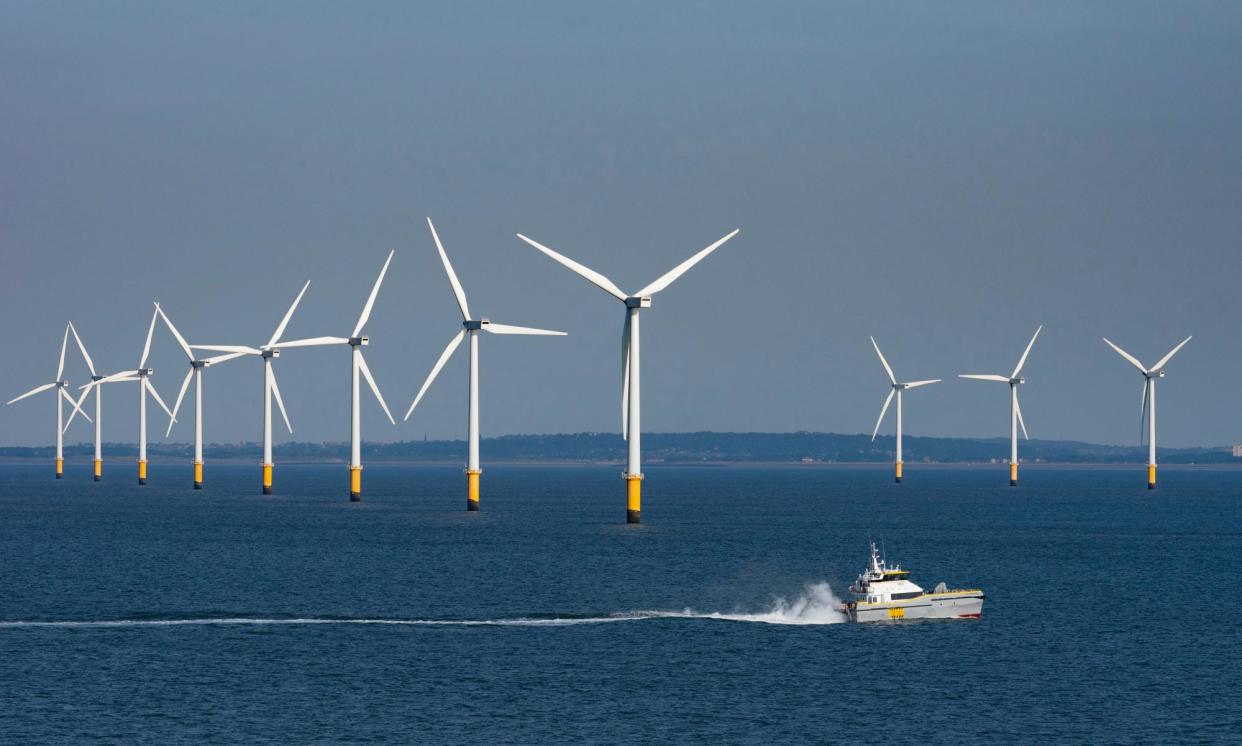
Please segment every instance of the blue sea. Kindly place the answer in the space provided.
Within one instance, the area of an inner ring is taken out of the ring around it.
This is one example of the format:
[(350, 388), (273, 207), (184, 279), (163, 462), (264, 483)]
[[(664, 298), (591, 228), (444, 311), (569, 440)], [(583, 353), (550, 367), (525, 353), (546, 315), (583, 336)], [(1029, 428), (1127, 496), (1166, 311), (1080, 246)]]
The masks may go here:
[[(1242, 742), (1242, 583), (1242, 470), (1162, 469), (1160, 489), (1147, 492), (1143, 467), (1091, 470), (1023, 468), (1021, 487), (1008, 488), (1006, 467), (959, 469), (907, 466), (905, 484), (894, 485), (886, 468), (648, 466), (641, 526), (625, 526), (624, 484), (615, 466), (489, 466), (483, 476), (482, 513), (467, 514), (460, 467), (374, 464), (364, 470), (364, 503), (350, 504), (343, 465), (276, 465), (274, 496), (259, 496), (259, 467), (207, 463), (207, 490), (192, 492), (189, 464), (152, 463), (148, 486), (136, 487), (132, 462), (111, 461), (98, 485), (90, 480), (88, 463), (70, 463), (64, 480), (52, 480), (50, 465), (0, 465), (0, 741), (25, 744), (66, 742), (431, 743), (1203, 743)], [(840, 623), (832, 605), (866, 563), (870, 537), (883, 542), (889, 559), (911, 567), (916, 583), (982, 588), (987, 595), (982, 619), (871, 626)]]

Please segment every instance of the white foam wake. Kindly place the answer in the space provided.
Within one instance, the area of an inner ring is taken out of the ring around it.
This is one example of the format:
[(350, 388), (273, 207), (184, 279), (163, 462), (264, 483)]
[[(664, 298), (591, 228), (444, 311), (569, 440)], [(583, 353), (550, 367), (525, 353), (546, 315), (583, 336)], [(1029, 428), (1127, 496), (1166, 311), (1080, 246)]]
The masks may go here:
[(679, 611), (648, 610), (599, 615), (558, 615), (488, 619), (402, 619), (398, 618), (266, 617), (213, 617), (162, 619), (71, 620), (28, 620), (0, 621), (0, 629), (27, 628), (130, 628), (136, 627), (300, 625), (376, 625), (474, 627), (548, 627), (627, 622), (661, 619), (693, 619), (795, 625), (819, 625), (845, 622), (847, 617), (840, 611), (840, 600), (835, 597), (827, 583), (808, 585), (802, 595), (792, 601), (776, 598), (767, 612), (749, 613), (700, 612), (689, 608)]

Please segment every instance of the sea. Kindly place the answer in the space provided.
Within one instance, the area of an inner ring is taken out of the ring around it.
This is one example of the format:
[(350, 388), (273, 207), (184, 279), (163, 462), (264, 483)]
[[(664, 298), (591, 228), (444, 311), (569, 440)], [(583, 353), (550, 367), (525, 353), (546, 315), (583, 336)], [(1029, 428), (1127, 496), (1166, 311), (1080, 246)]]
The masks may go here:
[[(647, 466), (641, 525), (625, 525), (624, 483), (617, 465), (492, 465), (483, 471), (481, 512), (466, 513), (463, 470), (449, 465), (377, 464), (364, 468), (362, 503), (350, 503), (344, 465), (276, 465), (274, 495), (261, 496), (259, 465), (206, 464), (206, 490), (192, 491), (190, 464), (153, 461), (147, 486), (137, 487), (133, 462), (110, 461), (100, 484), (91, 481), (89, 464), (75, 462), (55, 481), (50, 464), (0, 464), (0, 743), (713, 743), (1242, 743), (1242, 469), (1162, 468), (1159, 489), (1148, 492), (1144, 467), (1085, 469), (1023, 467), (1021, 486), (1009, 488), (1007, 467), (949, 468), (908, 464), (903, 485), (893, 483), (888, 467), (778, 466)], [(924, 586), (978, 587), (987, 594), (981, 619), (893, 624), (846, 624), (836, 606), (866, 562), (871, 539)]]

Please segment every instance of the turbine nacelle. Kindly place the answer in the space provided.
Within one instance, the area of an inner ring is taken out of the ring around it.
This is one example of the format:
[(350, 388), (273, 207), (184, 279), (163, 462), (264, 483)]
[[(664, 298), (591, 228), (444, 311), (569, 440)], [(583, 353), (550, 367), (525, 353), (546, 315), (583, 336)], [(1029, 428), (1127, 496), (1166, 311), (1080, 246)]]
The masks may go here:
[(140, 377), (147, 377), (154, 374), (154, 368), (141, 368), (137, 370), (136, 369), (135, 374)]
[(627, 308), (647, 308), (651, 307), (652, 299), (650, 296), (631, 296), (625, 298), (624, 302)]
[(482, 318), (477, 320), (466, 320), (462, 323), (466, 330), (474, 331), (482, 329), (486, 325), (490, 324), (490, 320), (486, 318)]
[(1025, 383), (1026, 379), (1023, 377), (1014, 377), (1009, 380), (1010, 385), (1020, 385)]
[(267, 359), (276, 358), (280, 356), (280, 350), (272, 348), (267, 348), (261, 350), (260, 354), (262, 358)]
[(365, 336), (356, 336), (348, 338), (348, 344), (352, 347), (365, 346), (369, 345), (369, 337)]

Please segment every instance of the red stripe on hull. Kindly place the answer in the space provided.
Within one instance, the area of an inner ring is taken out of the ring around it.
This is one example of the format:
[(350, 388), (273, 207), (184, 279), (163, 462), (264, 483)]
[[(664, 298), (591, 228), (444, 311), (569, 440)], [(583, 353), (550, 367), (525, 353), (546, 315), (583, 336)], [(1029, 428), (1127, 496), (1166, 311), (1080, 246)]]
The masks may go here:
[(976, 613), (972, 614), (963, 614), (959, 615), (959, 618), (970, 618), (977, 619), (981, 618), (981, 613)]

